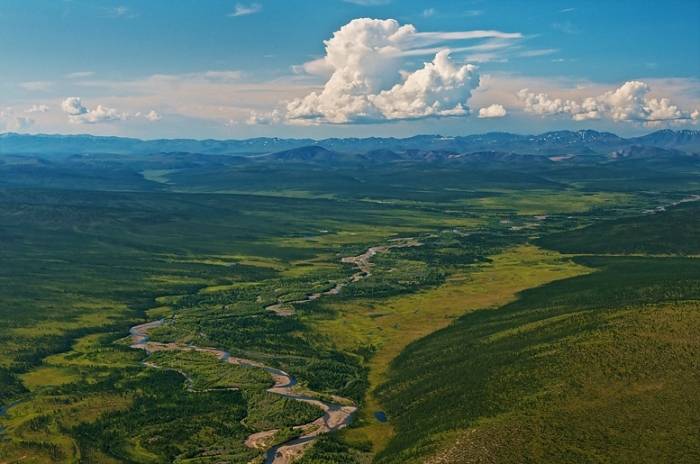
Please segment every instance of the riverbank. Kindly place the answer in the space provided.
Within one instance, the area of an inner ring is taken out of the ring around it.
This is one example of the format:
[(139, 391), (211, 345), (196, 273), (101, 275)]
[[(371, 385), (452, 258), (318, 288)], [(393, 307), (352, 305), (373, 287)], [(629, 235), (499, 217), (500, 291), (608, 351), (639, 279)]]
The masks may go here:
[[(299, 437), (271, 448), (266, 453), (265, 464), (285, 464), (290, 462), (291, 457), (300, 454), (318, 435), (346, 427), (351, 421), (357, 408), (352, 401), (344, 398), (339, 398), (339, 404), (327, 402), (314, 397), (296, 393), (292, 390), (298, 383), (290, 374), (255, 361), (231, 356), (226, 350), (210, 347), (201, 347), (193, 345), (181, 345), (173, 343), (161, 343), (149, 341), (147, 331), (167, 322), (161, 319), (132, 327), (130, 331), (133, 341), (131, 348), (144, 350), (149, 354), (158, 351), (196, 351), (212, 355), (221, 361), (241, 366), (261, 368), (271, 375), (275, 384), (265, 391), (288, 398), (316, 405), (324, 411), (324, 416), (310, 423), (296, 426), (309, 431)], [(274, 435), (275, 430), (253, 433), (245, 439), (246, 445), (252, 448), (259, 448), (265, 437)], [(196, 391), (192, 389), (194, 384), (186, 372), (178, 370), (188, 381), (190, 391)], [(143, 362), (144, 366), (154, 368), (162, 368), (155, 363)]]

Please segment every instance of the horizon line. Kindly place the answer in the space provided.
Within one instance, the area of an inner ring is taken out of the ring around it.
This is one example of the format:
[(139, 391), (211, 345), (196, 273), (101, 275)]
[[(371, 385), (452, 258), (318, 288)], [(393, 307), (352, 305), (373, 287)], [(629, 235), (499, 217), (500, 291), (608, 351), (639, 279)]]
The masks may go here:
[(428, 133), (417, 134), (407, 137), (379, 137), (375, 136), (363, 137), (328, 137), (323, 139), (303, 138), (261, 137), (256, 137), (245, 139), (219, 139), (209, 138), (205, 139), (185, 138), (169, 138), (143, 139), (134, 137), (110, 135), (96, 135), (87, 133), (81, 134), (63, 134), (57, 133), (53, 134), (43, 133), (34, 134), (11, 132), (0, 132), (0, 137), (4, 137), (10, 135), (15, 136), (38, 137), (88, 137), (104, 139), (122, 139), (135, 140), (143, 142), (168, 141), (176, 141), (181, 140), (201, 142), (213, 141), (218, 142), (243, 142), (253, 140), (270, 139), (303, 141), (304, 140), (310, 140), (316, 142), (321, 142), (327, 140), (351, 140), (384, 139), (405, 140), (417, 137), (440, 137), (444, 139), (451, 139), (471, 137), (475, 136), (493, 134), (503, 134), (523, 136), (540, 136), (553, 133), (559, 133), (566, 132), (570, 133), (593, 132), (600, 134), (611, 134), (623, 139), (630, 139), (642, 137), (661, 132), (673, 132), (677, 133), (690, 132), (700, 132), (698, 129), (682, 129), (678, 130), (668, 129), (662, 129), (650, 132), (643, 135), (632, 137), (621, 137), (614, 132), (606, 131), (599, 131), (592, 129), (581, 129), (576, 131), (568, 130), (556, 130), (544, 132), (537, 134), (530, 133), (528, 134), (503, 131), (496, 131), (464, 135), (450, 136), (444, 136), (440, 134), (426, 134)]

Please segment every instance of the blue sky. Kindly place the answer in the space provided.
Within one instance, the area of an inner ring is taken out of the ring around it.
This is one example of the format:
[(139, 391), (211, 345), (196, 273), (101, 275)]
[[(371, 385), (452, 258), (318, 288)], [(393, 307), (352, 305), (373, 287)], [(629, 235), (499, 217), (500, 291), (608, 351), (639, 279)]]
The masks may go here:
[(179, 1), (2, 0), (0, 8), (0, 132), (55, 133), (85, 133), (146, 138), (245, 138), (259, 136), (301, 137), (408, 136), (423, 133), (458, 135), (494, 131), (536, 133), (560, 129), (596, 129), (631, 135), (663, 128), (700, 129), (700, 0), (654, 1), (581, 1), (335, 0)]

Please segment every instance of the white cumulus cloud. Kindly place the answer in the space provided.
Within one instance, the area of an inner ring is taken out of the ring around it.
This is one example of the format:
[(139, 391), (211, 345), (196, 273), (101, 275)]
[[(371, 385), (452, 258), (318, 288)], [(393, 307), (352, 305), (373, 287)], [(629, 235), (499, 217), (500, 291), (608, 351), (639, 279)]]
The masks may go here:
[(70, 97), (61, 103), (61, 107), (64, 112), (72, 116), (76, 116), (81, 115), (87, 113), (87, 109), (82, 106), (81, 99), (77, 97)]
[(555, 115), (561, 113), (577, 113), (581, 107), (577, 103), (570, 100), (552, 99), (549, 95), (544, 93), (536, 94), (527, 89), (523, 89), (516, 94), (520, 100), (524, 103), (526, 112), (544, 116)]
[(478, 114), (478, 118), (496, 118), (503, 117), (507, 115), (507, 111), (502, 105), (498, 104), (493, 104), (490, 106), (485, 108), (481, 108)]
[(246, 123), (250, 125), (264, 125), (280, 123), (283, 119), (281, 114), (279, 110), (276, 109), (270, 112), (262, 112), (252, 111), (250, 116), (247, 120)]
[(156, 111), (152, 110), (151, 112), (143, 116), (147, 119), (153, 122), (161, 120), (162, 118)]
[(23, 112), (27, 113), (45, 113), (50, 109), (47, 105), (41, 104), (43, 105), (33, 105), (28, 109)]
[(257, 3), (253, 3), (248, 6), (238, 3), (240, 4), (236, 4), (234, 12), (227, 15), (231, 17), (235, 17), (242, 16), (252, 14), (262, 11), (262, 5)]
[[(446, 41), (499, 36), (499, 31), (476, 31), (461, 33), (418, 33), (412, 25), (401, 25), (394, 19), (382, 20), (362, 18), (354, 20), (342, 27), (326, 42), (326, 57), (306, 64), (305, 68), (307, 72), (328, 77), (323, 90), (289, 102), (282, 110), (285, 119), (290, 122), (311, 124), (324, 123), (361, 123), (432, 117), (469, 115), (469, 109), (466, 104), (472, 92), (479, 84), (479, 77), (473, 64), (457, 65), (450, 56), (450, 50), (446, 47), (420, 48)], [(422, 68), (412, 71), (404, 70), (407, 55), (434, 54), (434, 60), (424, 63)]]
[(83, 106), (80, 97), (70, 97), (61, 103), (62, 110), (69, 115), (69, 120), (71, 123), (82, 124), (80, 123), (94, 124), (127, 119), (129, 115), (125, 113), (120, 113), (115, 109), (98, 105), (96, 109), (90, 110)]
[(524, 111), (543, 116), (549, 116), (559, 114), (571, 114), (573, 120), (580, 121), (594, 119), (609, 118), (615, 121), (621, 121), (650, 123), (664, 121), (672, 121), (692, 119), (692, 115), (680, 109), (666, 98), (646, 98), (650, 90), (648, 85), (639, 81), (629, 81), (616, 90), (606, 92), (598, 96), (584, 98), (580, 103), (574, 100), (552, 99), (549, 95), (544, 93), (536, 94), (525, 88), (517, 93), (518, 98), (524, 105)]

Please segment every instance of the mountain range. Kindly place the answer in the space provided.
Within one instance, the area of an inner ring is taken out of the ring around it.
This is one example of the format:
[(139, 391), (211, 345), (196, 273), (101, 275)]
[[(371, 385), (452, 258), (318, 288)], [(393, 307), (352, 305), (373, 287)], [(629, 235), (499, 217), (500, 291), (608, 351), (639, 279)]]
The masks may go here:
[[(386, 162), (412, 158), (418, 153), (423, 157), (443, 158), (449, 155), (484, 153), (499, 153), (523, 155), (536, 155), (546, 157), (601, 155), (628, 151), (633, 147), (651, 147), (658, 149), (689, 153), (700, 153), (700, 130), (662, 130), (639, 137), (622, 138), (612, 133), (589, 130), (548, 132), (540, 135), (524, 135), (498, 132), (456, 137), (445, 137), (438, 135), (419, 135), (405, 139), (389, 138), (330, 138), (322, 140), (302, 139), (258, 138), (243, 140), (220, 140), (164, 139), (147, 141), (131, 138), (109, 137), (86, 135), (33, 135), (10, 133), (0, 134), (0, 155), (27, 155), (51, 157), (82, 154), (146, 155), (160, 153), (193, 153), (205, 155), (234, 155), (249, 156), (275, 154), (274, 159), (287, 161), (300, 158), (316, 159), (322, 157), (329, 161), (338, 155), (361, 155)], [(308, 146), (306, 150), (294, 152)], [(501, 155), (483, 155), (497, 157)]]

